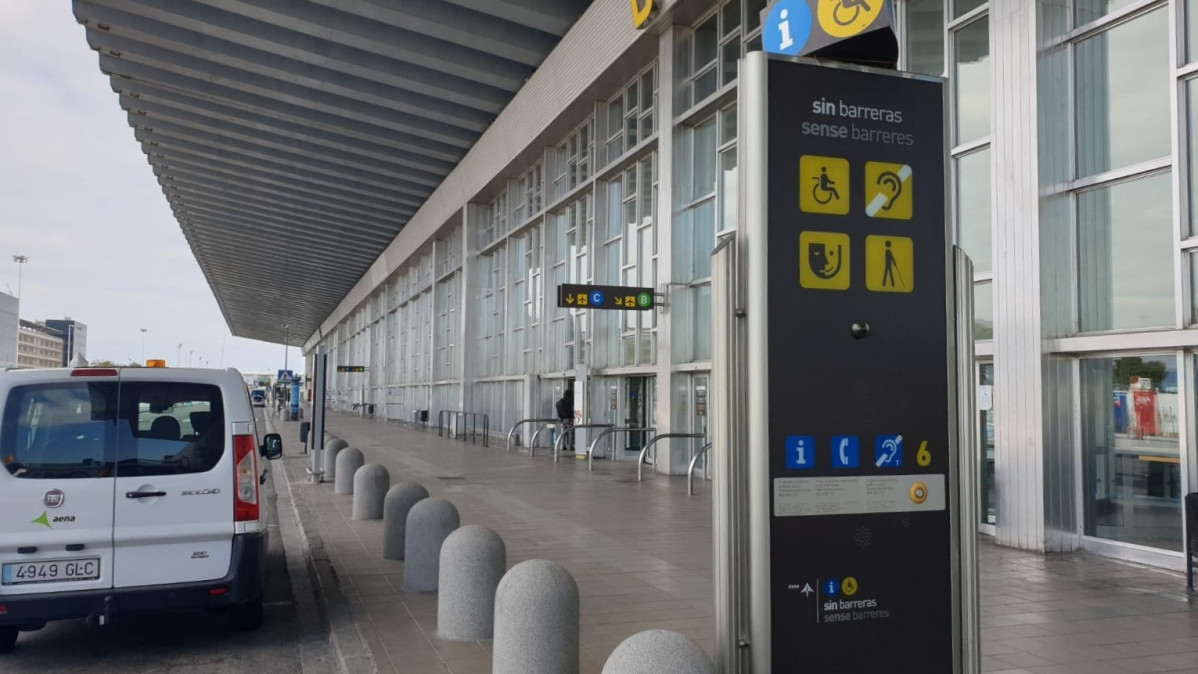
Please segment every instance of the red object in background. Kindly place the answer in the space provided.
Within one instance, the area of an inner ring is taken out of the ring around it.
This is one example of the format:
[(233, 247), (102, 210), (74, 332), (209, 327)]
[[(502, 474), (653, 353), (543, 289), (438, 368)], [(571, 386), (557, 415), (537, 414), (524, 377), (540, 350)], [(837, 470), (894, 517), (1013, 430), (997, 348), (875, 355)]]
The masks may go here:
[(1132, 391), (1136, 422), (1137, 432), (1140, 437), (1157, 435), (1156, 420), (1156, 391), (1152, 390)]

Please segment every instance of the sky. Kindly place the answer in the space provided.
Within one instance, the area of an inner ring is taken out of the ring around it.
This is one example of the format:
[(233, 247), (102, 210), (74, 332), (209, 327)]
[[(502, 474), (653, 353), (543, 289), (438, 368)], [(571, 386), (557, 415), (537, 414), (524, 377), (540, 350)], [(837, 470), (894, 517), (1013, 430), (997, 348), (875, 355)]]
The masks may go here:
[[(216, 301), (197, 264), (106, 77), (99, 71), (97, 54), (88, 47), (83, 27), (75, 22), (69, 0), (0, 0), (0, 42), (9, 49), (0, 61), (0, 233), (0, 292), (21, 296), (21, 318), (34, 321), (70, 317), (87, 325), (87, 358), (121, 363), (140, 362), (144, 359), (161, 358), (171, 365), (237, 368), (244, 373), (274, 372), (284, 366), (284, 346), (231, 336)], [(303, 370), (301, 351), (292, 347), (286, 359), (291, 370)], [(15, 254), (29, 258), (24, 265), (12, 261)]]

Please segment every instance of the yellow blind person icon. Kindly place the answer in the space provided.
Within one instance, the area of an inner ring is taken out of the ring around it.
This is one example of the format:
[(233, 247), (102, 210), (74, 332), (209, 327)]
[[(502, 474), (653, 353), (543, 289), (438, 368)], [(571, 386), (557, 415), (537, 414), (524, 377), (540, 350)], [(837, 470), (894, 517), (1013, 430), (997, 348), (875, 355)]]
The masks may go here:
[(802, 288), (817, 289), (844, 290), (850, 287), (850, 241), (847, 234), (837, 233), (804, 231), (800, 233), (799, 283)]
[(866, 286), (869, 291), (886, 292), (909, 293), (914, 290), (913, 240), (906, 237), (871, 235), (865, 239)]
[(800, 210), (804, 212), (843, 215), (848, 214), (850, 205), (849, 164), (846, 159), (811, 155), (804, 155), (800, 157), (799, 174), (799, 194)]

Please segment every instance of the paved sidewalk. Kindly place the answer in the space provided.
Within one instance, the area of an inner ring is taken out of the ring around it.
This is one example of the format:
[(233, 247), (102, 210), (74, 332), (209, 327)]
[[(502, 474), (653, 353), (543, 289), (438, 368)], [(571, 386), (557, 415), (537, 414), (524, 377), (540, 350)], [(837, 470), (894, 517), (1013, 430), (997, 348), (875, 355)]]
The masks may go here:
[[(507, 545), (508, 565), (535, 558), (551, 559), (570, 570), (581, 593), (581, 672), (599, 674), (608, 655), (623, 639), (644, 629), (675, 629), (712, 651), (710, 482), (698, 482), (697, 496), (687, 497), (685, 478), (647, 474), (645, 482), (636, 483), (634, 462), (599, 462), (589, 475), (584, 462), (505, 452), (501, 441), (484, 448), (404, 425), (330, 413), (327, 429), (363, 451), (367, 461), (387, 466), (393, 481), (412, 479), (458, 507), (463, 524), (481, 524), (498, 531)], [(1181, 575), (1126, 564), (1084, 553), (1045, 556), (998, 548), (982, 537), (983, 671), (1037, 674), (1167, 672), (1198, 672), (1198, 606), (1187, 600)], [(307, 484), (307, 458), (290, 449), (283, 462), (306, 534), (327, 561), (326, 603), (343, 606), (360, 633), (362, 644), (338, 644), (350, 648), (352, 671), (368, 670), (370, 658), (379, 672), (472, 674), (490, 671), (490, 642), (451, 642), (436, 638), (436, 595), (402, 590), (403, 562), (382, 559), (382, 522), (350, 520), (352, 497), (333, 495), (331, 484)], [(298, 423), (275, 421), (288, 447), (298, 447)]]

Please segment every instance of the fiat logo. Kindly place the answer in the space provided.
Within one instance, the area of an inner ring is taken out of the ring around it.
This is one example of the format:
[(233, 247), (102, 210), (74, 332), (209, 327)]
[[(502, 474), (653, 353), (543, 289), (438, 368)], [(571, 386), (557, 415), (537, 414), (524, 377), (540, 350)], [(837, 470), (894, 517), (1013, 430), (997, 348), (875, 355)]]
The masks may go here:
[(44, 505), (49, 508), (57, 508), (63, 505), (65, 501), (65, 496), (64, 492), (58, 489), (53, 489), (46, 492), (43, 498)]

